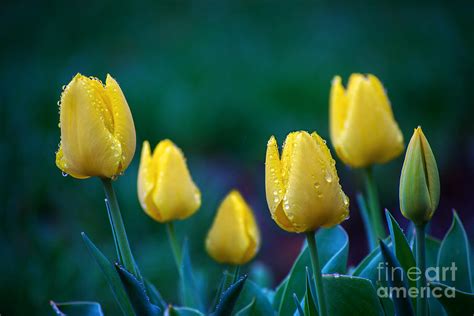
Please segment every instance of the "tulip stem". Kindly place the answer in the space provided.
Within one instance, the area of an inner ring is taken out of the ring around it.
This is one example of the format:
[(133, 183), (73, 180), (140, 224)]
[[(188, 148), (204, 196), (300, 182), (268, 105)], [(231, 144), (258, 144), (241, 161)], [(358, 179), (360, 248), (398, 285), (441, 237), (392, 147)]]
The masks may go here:
[(181, 261), (181, 253), (180, 248), (177, 241), (173, 223), (172, 221), (171, 221), (166, 224), (168, 237), (169, 242), (172, 250), (175, 263), (178, 270), (179, 271), (180, 271)]
[(365, 181), (367, 198), (369, 210), (370, 217), (374, 234), (377, 238), (382, 239), (386, 237), (386, 232), (382, 221), (381, 212), (378, 193), (377, 186), (373, 176), (373, 171), (372, 167), (365, 168)]
[(426, 316), (426, 301), (424, 297), (421, 293), (423, 293), (423, 288), (426, 287), (426, 279), (425, 272), (426, 268), (425, 257), (425, 224), (420, 225), (416, 225), (416, 260), (418, 271), (420, 271), (420, 276), (417, 280), (418, 295), (417, 300), (417, 316)]
[(238, 265), (234, 265), (233, 270), (234, 270), (233, 275), (233, 282), (231, 283), (234, 283), (238, 280), (240, 272), (240, 265), (236, 264)]
[(105, 178), (101, 178), (105, 193), (108, 213), (113, 235), (116, 246), (117, 255), (119, 263), (123, 265), (128, 271), (137, 277), (141, 278), (134, 260), (129, 243), (119, 206), (115, 192), (113, 188), (111, 179)]
[(326, 306), (326, 302), (321, 271), (318, 254), (315, 236), (315, 232), (307, 232), (306, 236), (310, 253), (312, 266), (313, 270), (315, 285), (317, 294), (317, 298), (319, 309), (319, 315), (324, 316), (328, 315)]

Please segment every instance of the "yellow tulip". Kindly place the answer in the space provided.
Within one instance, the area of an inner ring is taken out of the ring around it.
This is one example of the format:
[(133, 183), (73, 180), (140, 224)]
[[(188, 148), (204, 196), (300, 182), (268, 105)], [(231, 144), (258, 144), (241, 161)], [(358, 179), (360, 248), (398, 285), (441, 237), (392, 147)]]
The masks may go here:
[(273, 219), (282, 229), (292, 232), (306, 232), (313, 231), (320, 227), (331, 227), (345, 220), (349, 213), (349, 200), (342, 190), (335, 166), (335, 162), (330, 153), (325, 141), (315, 132), (311, 134), (304, 131), (290, 133), (286, 139), (281, 158), (279, 154), (277, 142), (272, 135), (267, 146), (265, 173), (266, 195), (268, 205)]
[(400, 199), (400, 206), (403, 216), (411, 220), (417, 225), (421, 225), (429, 221), (433, 215), (438, 205), (440, 194), (440, 184), (439, 175), (435, 158), (430, 146), (421, 128), (421, 127), (416, 128), (408, 146), (401, 174), (399, 195)]
[(341, 85), (341, 79), (338, 75), (333, 79), (330, 97), (330, 131), (332, 143), (339, 157), (343, 162), (352, 167), (365, 167), (377, 163), (385, 163), (395, 158), (401, 154), (404, 148), (403, 136), (394, 117), (391, 106), (382, 83), (373, 75), (354, 74), (350, 76), (347, 90)]
[(139, 200), (144, 211), (152, 218), (160, 222), (167, 222), (179, 219), (184, 219), (195, 213), (200, 206), (201, 202), (201, 195), (199, 190), (193, 181), (189, 172), (183, 153), (174, 143), (169, 140), (163, 140), (156, 147), (152, 156), (149, 142), (145, 141), (142, 148), (141, 157), (138, 175), (138, 194)]
[(61, 140), (58, 152), (56, 154), (56, 164), (63, 172), (80, 179), (95, 176), (106, 178), (112, 178), (123, 173), (130, 163), (134, 155), (136, 143), (135, 127), (130, 110), (124, 95), (118, 83), (108, 74), (105, 85), (97, 79), (77, 74), (62, 92), (60, 104), (60, 118)]
[(260, 245), (260, 236), (258, 228), (251, 209), (238, 191), (234, 190), (228, 194), (219, 207), (215, 218), (211, 228), (208, 233), (206, 241), (206, 250), (213, 259), (221, 263), (226, 263), (239, 265), (244, 264), (251, 260), (256, 254)]

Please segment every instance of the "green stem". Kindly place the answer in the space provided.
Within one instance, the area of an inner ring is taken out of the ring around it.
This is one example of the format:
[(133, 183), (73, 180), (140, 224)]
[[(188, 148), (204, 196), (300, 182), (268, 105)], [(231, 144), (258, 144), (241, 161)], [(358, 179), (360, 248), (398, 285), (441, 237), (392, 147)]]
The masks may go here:
[(386, 233), (381, 216), (381, 212), (378, 193), (377, 186), (374, 179), (373, 174), (372, 167), (365, 168), (365, 181), (367, 197), (370, 217), (372, 223), (372, 227), (374, 234), (377, 238), (382, 239), (386, 237)]
[(367, 236), (369, 249), (371, 250), (377, 247), (377, 239), (375, 235), (375, 232), (372, 226), (372, 223), (367, 205), (365, 199), (361, 193), (356, 194), (356, 198), (363, 221), (365, 231)]
[(128, 271), (138, 277), (139, 275), (131, 250), (123, 221), (117, 199), (115, 192), (113, 188), (111, 179), (105, 178), (101, 178), (105, 192), (107, 208), (116, 247), (117, 255), (119, 263), (123, 265)]
[(233, 282), (231, 283), (235, 283), (238, 280), (240, 272), (240, 265), (234, 265), (233, 268), (234, 272), (233, 273)]
[(420, 277), (417, 281), (418, 294), (417, 301), (417, 316), (426, 316), (426, 302), (425, 298), (421, 294), (424, 287), (426, 287), (426, 281), (425, 272), (426, 268), (425, 257), (425, 225), (423, 224), (421, 225), (416, 225), (416, 260), (418, 271), (422, 272), (421, 273)]
[(306, 232), (306, 236), (311, 257), (311, 261), (313, 270), (313, 273), (315, 277), (315, 285), (317, 294), (317, 298), (319, 309), (319, 315), (324, 316), (328, 315), (326, 306), (326, 302), (321, 271), (318, 255), (316, 241), (315, 236), (315, 232)]
[(177, 241), (173, 223), (172, 221), (171, 221), (166, 224), (168, 237), (169, 242), (172, 250), (175, 263), (178, 271), (180, 271), (182, 257), (181, 256), (181, 251), (179, 245)]

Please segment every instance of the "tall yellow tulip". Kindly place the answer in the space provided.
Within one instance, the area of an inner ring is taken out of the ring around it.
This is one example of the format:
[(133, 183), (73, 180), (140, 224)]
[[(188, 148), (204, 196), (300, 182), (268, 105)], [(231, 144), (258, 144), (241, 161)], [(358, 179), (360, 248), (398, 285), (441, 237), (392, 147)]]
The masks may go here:
[(207, 236), (206, 243), (206, 250), (213, 259), (221, 263), (226, 263), (239, 265), (244, 264), (251, 260), (256, 254), (260, 245), (260, 233), (251, 209), (237, 190), (232, 190), (222, 202), (218, 209), (217, 214)]
[(311, 134), (304, 131), (290, 133), (286, 139), (281, 158), (279, 154), (277, 143), (273, 135), (268, 142), (266, 155), (265, 178), (267, 203), (273, 219), (282, 229), (292, 232), (306, 232), (313, 231), (320, 227), (330, 227), (340, 223), (348, 217), (349, 211), (349, 200), (342, 190), (335, 166), (335, 162), (330, 153), (325, 141), (315, 132)]
[(342, 86), (341, 79), (338, 75), (333, 79), (330, 97), (330, 131), (332, 143), (339, 157), (343, 162), (352, 167), (366, 167), (378, 163), (384, 163), (400, 155), (404, 148), (403, 136), (394, 117), (391, 106), (382, 84), (374, 75), (351, 74), (347, 90)]
[(200, 206), (201, 202), (201, 195), (199, 190), (193, 181), (189, 172), (183, 153), (174, 143), (169, 140), (163, 140), (156, 147), (152, 156), (149, 141), (144, 141), (142, 149), (138, 177), (138, 196), (143, 210), (152, 218), (160, 222), (167, 222), (179, 219), (184, 219), (195, 213)]
[(76, 178), (86, 178), (94, 176), (105, 178), (113, 178), (122, 173), (129, 165), (134, 155), (136, 143), (135, 127), (129, 107), (120, 87), (116, 81), (108, 74), (105, 85), (97, 79), (77, 74), (62, 92), (60, 104), (60, 118), (61, 140), (59, 149), (56, 155), (56, 165), (64, 172)]

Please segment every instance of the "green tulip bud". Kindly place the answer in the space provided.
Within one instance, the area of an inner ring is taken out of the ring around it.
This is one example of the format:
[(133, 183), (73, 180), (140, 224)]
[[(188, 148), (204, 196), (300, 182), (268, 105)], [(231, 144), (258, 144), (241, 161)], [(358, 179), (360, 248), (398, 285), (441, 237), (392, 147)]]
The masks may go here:
[(438, 205), (440, 194), (440, 185), (438, 169), (434, 155), (428, 142), (420, 127), (416, 128), (408, 146), (401, 174), (399, 193), (400, 206), (402, 214), (417, 225), (423, 225), (430, 220)]

